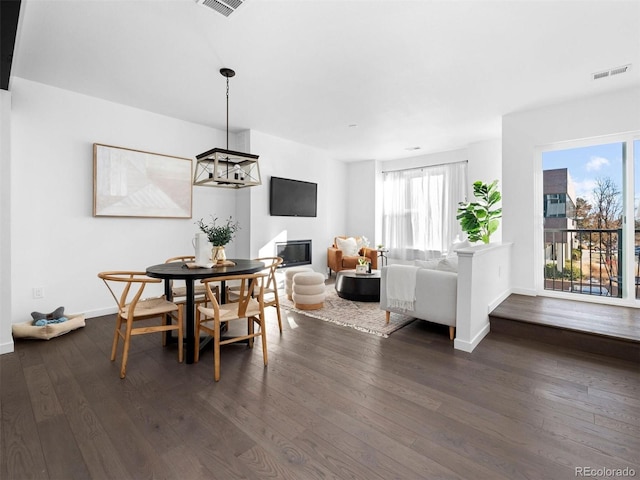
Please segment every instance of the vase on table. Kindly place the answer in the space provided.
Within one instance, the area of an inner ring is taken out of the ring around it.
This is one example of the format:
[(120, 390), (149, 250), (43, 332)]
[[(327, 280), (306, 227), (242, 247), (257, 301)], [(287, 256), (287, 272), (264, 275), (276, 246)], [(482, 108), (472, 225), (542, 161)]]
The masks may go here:
[(221, 263), (225, 261), (226, 260), (225, 247), (223, 246), (214, 246), (212, 250), (212, 262), (215, 263)]

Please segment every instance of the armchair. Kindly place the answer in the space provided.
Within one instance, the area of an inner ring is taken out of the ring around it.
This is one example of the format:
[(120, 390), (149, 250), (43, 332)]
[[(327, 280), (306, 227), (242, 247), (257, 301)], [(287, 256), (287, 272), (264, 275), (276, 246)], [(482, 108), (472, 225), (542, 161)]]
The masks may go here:
[(338, 236), (334, 238), (334, 242), (332, 246), (327, 249), (327, 259), (330, 277), (332, 271), (337, 272), (347, 269), (354, 269), (360, 257), (366, 257), (371, 265), (371, 269), (377, 269), (378, 252), (374, 249), (362, 245), (362, 237), (354, 237)]

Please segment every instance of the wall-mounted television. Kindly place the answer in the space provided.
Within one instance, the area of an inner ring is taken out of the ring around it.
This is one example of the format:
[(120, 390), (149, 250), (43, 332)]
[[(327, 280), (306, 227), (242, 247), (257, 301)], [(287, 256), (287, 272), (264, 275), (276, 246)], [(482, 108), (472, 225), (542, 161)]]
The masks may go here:
[(284, 216), (317, 217), (317, 184), (315, 183), (272, 176), (270, 179), (270, 216)]

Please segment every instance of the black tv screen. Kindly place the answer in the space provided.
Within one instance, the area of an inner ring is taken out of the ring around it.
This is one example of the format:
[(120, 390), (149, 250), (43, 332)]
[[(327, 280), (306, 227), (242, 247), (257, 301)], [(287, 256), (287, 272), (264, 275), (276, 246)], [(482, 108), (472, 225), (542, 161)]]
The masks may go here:
[(317, 184), (315, 183), (272, 176), (270, 180), (270, 216), (284, 216), (317, 217)]

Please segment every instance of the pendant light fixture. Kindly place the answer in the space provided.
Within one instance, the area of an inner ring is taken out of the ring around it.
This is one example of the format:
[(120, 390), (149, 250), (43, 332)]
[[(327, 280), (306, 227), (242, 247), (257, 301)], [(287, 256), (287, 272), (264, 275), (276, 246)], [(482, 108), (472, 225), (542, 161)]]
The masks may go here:
[(219, 73), (226, 78), (226, 149), (215, 148), (196, 156), (196, 169), (194, 173), (194, 185), (236, 188), (261, 185), (261, 180), (258, 162), (259, 155), (250, 154), (229, 150), (229, 79), (236, 74), (232, 69), (222, 68)]

